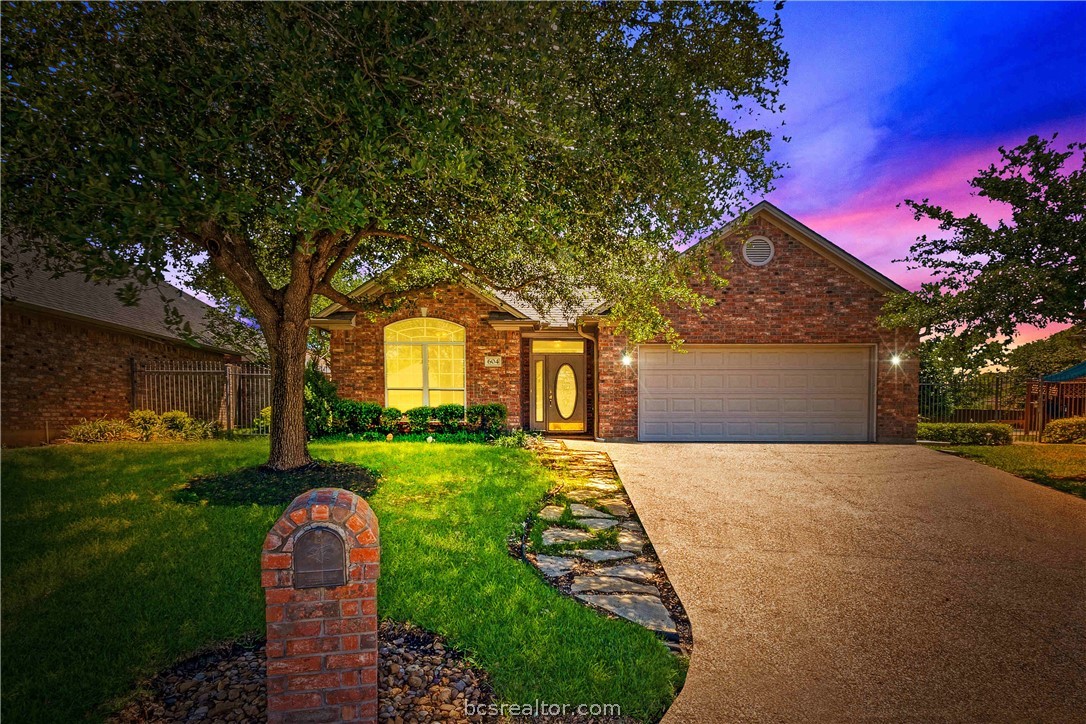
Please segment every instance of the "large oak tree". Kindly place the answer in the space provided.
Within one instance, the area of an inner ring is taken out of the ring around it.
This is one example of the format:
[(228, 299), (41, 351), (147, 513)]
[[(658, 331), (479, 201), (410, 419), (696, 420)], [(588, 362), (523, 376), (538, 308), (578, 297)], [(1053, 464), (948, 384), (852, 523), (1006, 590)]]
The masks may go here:
[(243, 299), (265, 335), (274, 374), (270, 466), (285, 470), (309, 462), (302, 421), (304, 356), (311, 303), (320, 297), (355, 307), (341, 279), (397, 268), (390, 284), (406, 290), (460, 274), (496, 288), (515, 291), (541, 307), (574, 305), (586, 295), (617, 300), (614, 315), (636, 339), (669, 332), (657, 306), (668, 301), (695, 307), (708, 301), (690, 290), (691, 279), (712, 274), (697, 255), (678, 257), (678, 243), (716, 227), (751, 195), (767, 191), (778, 169), (766, 157), (785, 67), (778, 18), (741, 3), (567, 3), (556, 4), (364, 3), (13, 3), (5, 6), (3, 29), (3, 222), (7, 240), (35, 253), (50, 269), (80, 271), (94, 278), (134, 276), (142, 282), (158, 279), (173, 264), (198, 288)]

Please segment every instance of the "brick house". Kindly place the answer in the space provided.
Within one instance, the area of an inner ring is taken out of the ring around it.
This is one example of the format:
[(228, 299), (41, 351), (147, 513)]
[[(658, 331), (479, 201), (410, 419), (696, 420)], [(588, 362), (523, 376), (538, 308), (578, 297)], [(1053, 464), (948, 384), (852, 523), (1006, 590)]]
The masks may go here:
[[(725, 289), (703, 289), (718, 301), (701, 315), (676, 308), (667, 313), (685, 344), (681, 352), (659, 343), (631, 345), (609, 325), (607, 303), (584, 310), (573, 318), (541, 314), (519, 300), (468, 284), (444, 285), (413, 294), (397, 311), (375, 320), (330, 305), (310, 322), (331, 332), (331, 374), (343, 396), (407, 409), (424, 404), (500, 402), (508, 406), (510, 426), (559, 434), (653, 441), (772, 441), (909, 442), (915, 440), (918, 379), (917, 332), (881, 328), (877, 319), (886, 294), (903, 288), (766, 201), (752, 208), (746, 228), (723, 232), (732, 265), (716, 264), (729, 283)], [(376, 281), (353, 292), (358, 298), (380, 291)]]
[[(213, 343), (204, 323), (212, 307), (166, 283), (143, 291), (138, 306), (126, 306), (116, 297), (117, 284), (92, 284), (76, 273), (53, 279), (49, 271), (18, 261), (12, 277), (5, 281), (0, 319), (2, 354), (0, 361), (0, 435), (5, 446), (40, 444), (62, 436), (65, 428), (84, 419), (124, 418), (133, 407), (133, 366), (139, 362), (187, 360), (216, 361), (240, 359), (240, 353)], [(167, 323), (164, 296), (191, 327), (194, 338), (185, 338), (174, 326)]]

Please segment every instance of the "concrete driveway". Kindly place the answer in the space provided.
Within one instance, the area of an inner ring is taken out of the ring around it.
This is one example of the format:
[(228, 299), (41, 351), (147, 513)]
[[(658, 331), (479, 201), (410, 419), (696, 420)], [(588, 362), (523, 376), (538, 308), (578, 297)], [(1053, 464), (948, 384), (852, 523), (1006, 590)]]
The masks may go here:
[(1086, 721), (1086, 501), (1033, 484), (988, 467), (915, 446), (841, 445), (637, 444), (570, 443), (608, 452), (690, 617), (695, 644), (687, 683), (664, 721), (831, 721), (880, 719), (898, 721)]

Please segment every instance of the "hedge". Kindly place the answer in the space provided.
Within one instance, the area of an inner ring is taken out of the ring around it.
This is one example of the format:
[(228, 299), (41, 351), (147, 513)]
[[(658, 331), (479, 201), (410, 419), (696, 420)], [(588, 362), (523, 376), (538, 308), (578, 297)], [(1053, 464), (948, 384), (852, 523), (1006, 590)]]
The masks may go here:
[(1043, 443), (1059, 443), (1086, 444), (1086, 417), (1074, 417), (1054, 420), (1048, 423), (1041, 438)]
[(1013, 442), (1013, 430), (1010, 425), (990, 423), (918, 423), (917, 439), (965, 445), (1007, 445)]

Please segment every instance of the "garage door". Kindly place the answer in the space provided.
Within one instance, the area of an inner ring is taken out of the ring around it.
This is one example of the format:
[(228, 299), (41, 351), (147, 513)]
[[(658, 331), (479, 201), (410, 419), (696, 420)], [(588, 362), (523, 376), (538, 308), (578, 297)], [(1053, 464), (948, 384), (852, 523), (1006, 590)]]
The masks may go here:
[(725, 346), (687, 345), (683, 354), (666, 347), (653, 345), (639, 347), (639, 439), (647, 441), (810, 441), (858, 442), (869, 441), (873, 391), (871, 380), (871, 348), (826, 346)]

